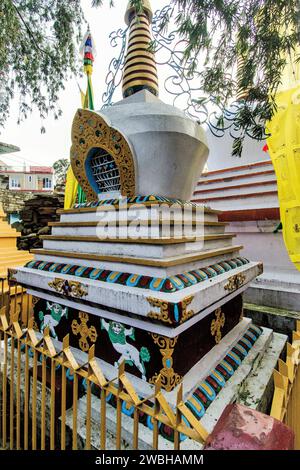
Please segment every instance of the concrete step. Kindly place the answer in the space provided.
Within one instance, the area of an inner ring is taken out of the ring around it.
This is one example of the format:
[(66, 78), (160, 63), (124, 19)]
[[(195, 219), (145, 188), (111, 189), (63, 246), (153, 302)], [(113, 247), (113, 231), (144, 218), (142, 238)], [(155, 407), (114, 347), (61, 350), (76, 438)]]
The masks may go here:
[[(118, 211), (113, 210), (107, 211), (96, 211), (95, 209), (87, 211), (79, 210), (70, 210), (66, 212), (62, 211), (57, 211), (60, 215), (60, 222), (97, 222), (104, 221), (109, 222), (111, 221), (138, 220), (138, 219), (151, 221), (154, 218), (159, 218), (166, 214), (157, 208), (152, 210), (145, 208), (140, 210)], [(210, 209), (205, 209), (204, 206), (200, 206), (196, 209), (198, 214), (203, 212), (202, 218), (204, 222), (218, 222), (218, 211)], [(188, 218), (190, 214), (191, 206), (189, 206), (185, 210), (181, 210), (178, 212)], [(170, 220), (177, 217), (170, 210)]]
[(264, 193), (254, 194), (227, 196), (228, 197), (218, 196), (213, 198), (201, 197), (200, 198), (195, 195), (192, 197), (193, 202), (204, 203), (218, 210), (223, 211), (227, 211), (240, 210), (242, 206), (243, 210), (252, 209), (259, 209), (274, 208), (279, 207), (277, 191), (265, 191)]
[(247, 174), (237, 175), (233, 177), (227, 177), (215, 179), (204, 178), (200, 178), (200, 179), (195, 190), (195, 194), (199, 191), (206, 190), (218, 190), (224, 187), (234, 186), (239, 185), (244, 186), (248, 184), (261, 184), (265, 182), (276, 181), (276, 177), (274, 171), (270, 170), (270, 172), (266, 173), (261, 173)]
[(229, 196), (235, 196), (237, 197), (255, 194), (264, 193), (267, 191), (273, 191), (277, 192), (277, 184), (276, 179), (273, 179), (269, 181), (255, 182), (250, 182), (249, 180), (244, 184), (240, 184), (239, 182), (235, 182), (236, 184), (229, 183), (226, 185), (219, 186), (218, 188), (210, 188), (210, 185), (206, 185), (202, 187), (198, 187), (194, 193), (194, 197), (205, 198), (212, 200), (215, 198), (220, 197), (225, 198)]
[(214, 181), (226, 178), (239, 178), (244, 177), (248, 178), (250, 175), (269, 174), (275, 173), (271, 160), (266, 160), (261, 162), (245, 165), (234, 167), (230, 167), (218, 170), (212, 171), (207, 172), (202, 174), (199, 181)]
[(52, 226), (51, 235), (56, 236), (66, 236), (70, 235), (75, 236), (86, 236), (93, 237), (100, 236), (104, 233), (108, 236), (113, 236), (126, 237), (135, 232), (144, 237), (151, 236), (161, 237), (167, 235), (172, 237), (180, 235), (190, 236), (202, 234), (205, 235), (217, 235), (224, 234), (226, 223), (218, 222), (207, 222), (203, 225), (200, 221), (196, 224), (188, 224), (184, 222), (184, 224), (169, 225), (167, 222), (166, 225), (157, 225), (153, 224), (149, 225), (138, 224), (131, 227), (126, 226), (104, 225), (105, 226), (95, 224), (93, 225), (78, 224), (74, 225), (67, 225), (63, 223), (59, 223)]
[(46, 250), (56, 251), (57, 256), (61, 251), (73, 252), (78, 254), (83, 253), (98, 254), (96, 255), (130, 256), (134, 258), (139, 257), (145, 257), (146, 259), (159, 258), (163, 258), (167, 256), (175, 256), (179, 254), (185, 254), (193, 252), (202, 252), (231, 246), (234, 234), (219, 235), (207, 236), (196, 241), (194, 239), (172, 239), (171, 244), (161, 239), (149, 239), (145, 243), (145, 239), (141, 239), (135, 240), (131, 238), (129, 242), (125, 242), (119, 239), (108, 239), (99, 241), (99, 238), (87, 240), (83, 237), (75, 237), (75, 239), (64, 239), (60, 237), (47, 238), (43, 240), (43, 248)]

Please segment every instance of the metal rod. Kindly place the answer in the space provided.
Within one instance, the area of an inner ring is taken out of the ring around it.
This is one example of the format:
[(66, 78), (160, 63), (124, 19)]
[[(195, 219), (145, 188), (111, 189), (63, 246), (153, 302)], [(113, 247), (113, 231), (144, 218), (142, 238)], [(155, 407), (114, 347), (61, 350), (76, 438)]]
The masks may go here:
[(28, 353), (29, 349), (26, 341), (25, 346), (25, 368), (24, 375), (25, 373), (24, 382), (24, 450), (28, 450), (28, 435), (29, 427), (28, 423), (29, 407), (29, 358)]
[[(42, 352), (42, 385), (41, 406), (41, 450), (45, 450), (45, 435), (46, 415), (46, 358), (44, 354)], [(52, 413), (52, 409), (50, 412)]]
[(12, 450), (14, 447), (14, 353), (15, 345), (13, 336), (11, 334), (10, 342), (11, 340), (11, 345), (10, 364), (11, 368), (10, 373), (10, 449)]
[(101, 420), (100, 439), (100, 446), (101, 450), (105, 450), (106, 448), (106, 390), (103, 388), (101, 388)]
[(78, 377), (76, 371), (74, 371), (73, 388), (73, 411), (72, 409), (73, 415), (73, 431), (72, 448), (73, 450), (77, 450), (77, 421), (78, 393)]
[(37, 450), (37, 351), (32, 345), (33, 349), (33, 369), (32, 390), (32, 450)]
[(66, 368), (63, 364), (62, 367), (62, 380), (61, 401), (61, 450), (65, 450), (66, 444)]
[(86, 447), (85, 445), (86, 450), (90, 450), (91, 448), (91, 383), (88, 377), (86, 380), (87, 385), (86, 394), (86, 401), (87, 405), (86, 416)]
[(16, 420), (17, 418), (16, 425), (16, 444), (17, 450), (20, 450), (21, 446), (20, 445), (20, 438), (21, 416), (21, 411), (20, 407), (21, 397), (21, 344), (20, 340), (18, 340), (17, 345), (17, 377), (16, 398)]
[(2, 385), (2, 445), (5, 450), (7, 443), (7, 421), (6, 423), (7, 415), (7, 371), (8, 343), (7, 345), (8, 340), (7, 333), (3, 331), (4, 339), (4, 362), (3, 366)]
[(50, 450), (55, 450), (55, 425), (56, 421), (55, 404), (55, 392), (56, 370), (56, 361), (53, 359), (51, 359), (51, 379), (50, 400)]

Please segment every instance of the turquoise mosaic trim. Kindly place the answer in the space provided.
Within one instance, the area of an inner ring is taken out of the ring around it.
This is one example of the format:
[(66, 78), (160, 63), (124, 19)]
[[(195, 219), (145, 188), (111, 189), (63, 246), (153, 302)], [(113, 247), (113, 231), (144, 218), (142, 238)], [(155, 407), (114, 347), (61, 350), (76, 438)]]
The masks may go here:
[[(195, 417), (199, 420), (203, 417), (209, 407), (223, 388), (224, 388), (227, 382), (234, 374), (248, 354), (262, 333), (262, 328), (252, 325), (232, 349), (227, 353), (223, 359), (198, 386), (185, 403)], [(174, 441), (174, 430), (162, 423), (159, 423), (159, 432), (166, 440)], [(142, 415), (140, 419), (149, 429), (153, 430), (153, 424), (151, 419)], [(129, 416), (133, 416), (134, 411), (134, 407), (128, 409), (123, 403), (122, 412)], [(111, 396), (107, 400), (111, 405), (116, 406), (116, 402), (115, 397)], [(187, 439), (185, 435), (180, 435), (181, 441)], [(190, 427), (188, 421), (183, 417), (185, 424)], [(149, 401), (148, 406), (154, 406)]]
[(199, 207), (199, 204), (194, 203), (189, 201), (184, 201), (179, 199), (175, 199), (162, 196), (150, 195), (146, 196), (123, 197), (122, 199), (114, 198), (116, 199), (108, 199), (89, 202), (75, 204), (73, 208), (96, 207), (94, 208), (105, 205), (110, 205), (117, 206), (121, 203), (124, 204), (140, 204), (151, 203), (155, 204), (164, 203), (171, 204), (188, 205), (194, 207)]
[(71, 275), (86, 279), (98, 280), (99, 281), (133, 287), (148, 289), (152, 291), (170, 293), (180, 291), (186, 288), (217, 276), (247, 264), (250, 262), (245, 257), (238, 257), (232, 259), (220, 262), (207, 267), (164, 278), (153, 277), (149, 276), (127, 273), (77, 265), (61, 263), (57, 263), (42, 261), (31, 261), (26, 264), (25, 267), (38, 270)]
[[(210, 405), (211, 405), (228, 381), (231, 378), (247, 356), (262, 333), (262, 328), (255, 325), (251, 325), (243, 336), (231, 349), (220, 362), (200, 384), (196, 388), (185, 403), (197, 420), (202, 419)], [(166, 439), (173, 442), (174, 440), (174, 430), (162, 423), (159, 423), (159, 434)], [(153, 430), (153, 423), (151, 417), (140, 411), (139, 412), (139, 421), (151, 430)], [(125, 401), (122, 405), (122, 412), (129, 417), (133, 417), (135, 406), (128, 407)], [(107, 395), (106, 400), (111, 406), (116, 407), (116, 397), (111, 393)], [(80, 379), (79, 383), (79, 387), (82, 392), (86, 391), (87, 386), (86, 379)], [(68, 380), (71, 381), (75, 378), (68, 368), (66, 374)], [(92, 384), (92, 392), (99, 396), (99, 389), (96, 385)], [(181, 434), (179, 439), (183, 441), (188, 438)], [(31, 358), (34, 352), (30, 348), (28, 353)], [(147, 405), (153, 407), (153, 403), (147, 400)], [(188, 421), (183, 417), (185, 424), (190, 427)], [(24, 352), (25, 345), (20, 349)]]
[[(243, 362), (262, 333), (262, 329), (255, 325), (251, 325), (243, 336), (225, 356), (223, 359), (197, 387), (185, 403), (198, 421), (204, 416), (207, 410), (232, 376)], [(162, 423), (159, 423), (159, 434), (169, 441), (174, 441), (174, 430)], [(139, 411), (139, 421), (152, 430), (153, 428), (153, 423), (151, 418), (143, 413)], [(122, 412), (128, 416), (133, 417), (134, 410), (134, 406), (128, 408), (124, 401), (122, 407)], [(116, 398), (110, 393), (106, 400), (111, 406), (116, 407)], [(188, 437), (181, 435), (181, 441), (184, 441)], [(190, 427), (188, 421), (183, 417), (185, 424)], [(147, 402), (147, 405), (153, 407), (153, 402)], [(94, 387), (95, 392), (97, 393), (97, 387)]]

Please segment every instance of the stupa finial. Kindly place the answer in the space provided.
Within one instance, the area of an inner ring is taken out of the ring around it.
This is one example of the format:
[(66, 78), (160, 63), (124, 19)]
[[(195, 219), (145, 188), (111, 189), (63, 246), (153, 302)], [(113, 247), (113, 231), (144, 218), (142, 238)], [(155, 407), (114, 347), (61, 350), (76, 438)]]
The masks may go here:
[(128, 44), (123, 75), (123, 97), (125, 98), (143, 89), (146, 89), (158, 97), (158, 82), (157, 71), (154, 53), (149, 48), (152, 40), (151, 33), (152, 10), (149, 0), (143, 0), (143, 8), (141, 12), (137, 12), (134, 6), (129, 2), (125, 15), (125, 22), (130, 28)]

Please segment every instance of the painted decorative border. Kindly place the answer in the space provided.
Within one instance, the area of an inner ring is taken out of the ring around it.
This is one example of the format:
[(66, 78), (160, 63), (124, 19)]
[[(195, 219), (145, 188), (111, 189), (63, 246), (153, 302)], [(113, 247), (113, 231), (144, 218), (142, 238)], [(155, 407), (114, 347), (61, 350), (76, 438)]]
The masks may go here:
[(120, 199), (116, 198), (117, 199), (105, 199), (101, 200), (75, 204), (73, 208), (96, 207), (106, 205), (119, 206), (121, 201), (121, 204), (143, 204), (147, 203), (156, 204), (162, 203), (171, 204), (187, 205), (193, 207), (199, 207), (199, 204), (189, 201), (185, 201), (178, 199), (170, 198), (162, 196), (152, 195), (143, 196), (139, 195), (141, 196), (128, 197)]
[(160, 278), (142, 275), (127, 273), (77, 265), (42, 261), (30, 261), (24, 267), (34, 269), (56, 273), (66, 274), (82, 278), (95, 280), (132, 287), (147, 289), (158, 292), (170, 293), (180, 291), (186, 288), (242, 266), (248, 264), (250, 261), (243, 257), (239, 257), (220, 262), (207, 267), (164, 278)]
[(109, 126), (109, 125), (102, 116), (95, 112), (87, 109), (79, 109), (75, 115), (73, 122), (72, 129), (71, 165), (75, 176), (85, 193), (88, 201), (93, 201), (100, 191), (96, 191), (91, 184), (91, 177), (86, 170), (86, 163), (90, 151), (95, 148), (100, 148), (106, 151), (113, 159), (119, 171), (120, 176), (121, 194), (126, 197), (132, 197), (135, 193), (135, 167), (133, 155), (128, 143), (121, 132)]
[(186, 405), (197, 419), (201, 419), (208, 408), (225, 385), (226, 383), (233, 375), (247, 355), (261, 334), (263, 329), (253, 324), (225, 357), (211, 372), (206, 378), (194, 391), (190, 397), (186, 402)]
[[(197, 420), (200, 420), (204, 415), (209, 407), (226, 384), (226, 383), (234, 374), (248, 354), (262, 333), (262, 329), (258, 326), (252, 325), (232, 349), (227, 353), (223, 359), (197, 387), (185, 403)], [(164, 424), (160, 423), (159, 428), (159, 434), (169, 441), (174, 441), (174, 432), (171, 428)], [(144, 424), (152, 430), (153, 426), (152, 419), (140, 413), (139, 417), (139, 421)], [(129, 416), (133, 416), (134, 411), (134, 407), (127, 408), (124, 401), (122, 408), (122, 412)], [(107, 402), (116, 408), (116, 399), (112, 394), (107, 397)], [(185, 440), (187, 436), (181, 435), (181, 441)], [(188, 421), (183, 417), (186, 425), (190, 427)], [(153, 403), (149, 402), (147, 404), (153, 407)]]

